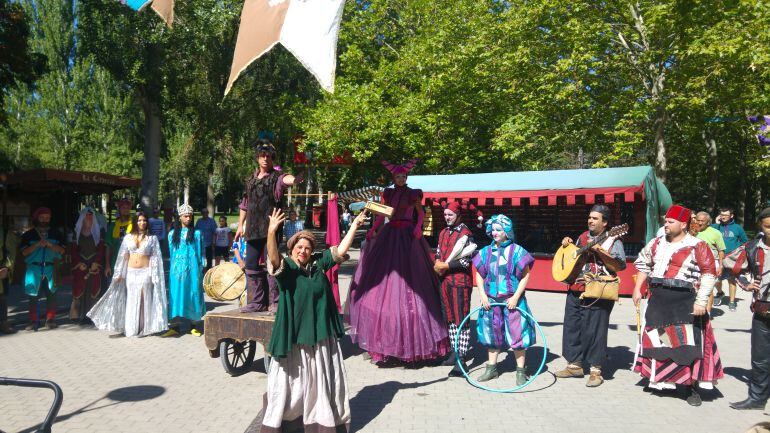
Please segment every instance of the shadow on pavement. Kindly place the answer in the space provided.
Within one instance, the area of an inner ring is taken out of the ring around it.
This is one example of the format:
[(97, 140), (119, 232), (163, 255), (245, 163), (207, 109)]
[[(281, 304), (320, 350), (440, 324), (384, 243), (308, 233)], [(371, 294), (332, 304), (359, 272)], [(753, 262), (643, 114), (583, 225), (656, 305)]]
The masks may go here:
[[(404, 383), (396, 381), (389, 381), (379, 384), (364, 386), (350, 401), (350, 412), (356, 415), (352, 417), (351, 432), (358, 431), (362, 429), (379, 415), (385, 407), (389, 405), (397, 393), (402, 390), (418, 388), (431, 385), (440, 382), (449, 380), (445, 377), (440, 379), (424, 382), (420, 382)], [(429, 394), (421, 392), (420, 396), (428, 396)]]
[(744, 383), (748, 383), (750, 375), (750, 370), (742, 368), (736, 367), (725, 367), (724, 370), (725, 375), (731, 376), (736, 379)]
[[(57, 416), (54, 423), (62, 422), (84, 413), (128, 402), (135, 402), (154, 399), (165, 393), (166, 388), (160, 386), (150, 385), (141, 385), (119, 388), (111, 391), (104, 396), (70, 413)], [(39, 430), (40, 424), (39, 424), (20, 431), (19, 433), (31, 433)], [(97, 406), (100, 402), (106, 403)], [(56, 430), (55, 425), (52, 430)]]
[(629, 347), (625, 346), (607, 347), (607, 361), (602, 367), (602, 377), (606, 380), (612, 380), (616, 371), (621, 370), (631, 370), (634, 357), (634, 352), (631, 351)]

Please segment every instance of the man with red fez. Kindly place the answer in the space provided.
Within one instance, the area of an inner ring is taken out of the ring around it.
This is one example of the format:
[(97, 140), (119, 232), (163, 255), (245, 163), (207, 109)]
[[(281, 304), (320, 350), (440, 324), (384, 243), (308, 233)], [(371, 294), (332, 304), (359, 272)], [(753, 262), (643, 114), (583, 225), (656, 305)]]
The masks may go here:
[(460, 324), (470, 311), (470, 303), (473, 284), (471, 273), (471, 258), (477, 247), (473, 240), (472, 232), (461, 220), (461, 205), (457, 202), (451, 202), (444, 210), (444, 216), (447, 226), (439, 233), (434, 270), (439, 276), (441, 301), (445, 317), (448, 324), (450, 343), (453, 348), (459, 333), (459, 344), (456, 351), (447, 360), (443, 365), (455, 367), (450, 371), (449, 376), (460, 377), (464, 375), (458, 366), (457, 361), (465, 363), (470, 343), (470, 326), (467, 322), (463, 329), (459, 329)]
[(26, 329), (36, 331), (39, 327), (37, 306), (38, 296), (45, 294), (46, 298), (46, 328), (51, 329), (56, 328), (55, 317), (56, 313), (55, 304), (55, 296), (56, 288), (54, 280), (54, 264), (61, 259), (64, 252), (62, 239), (58, 231), (50, 227), (51, 217), (51, 210), (42, 206), (36, 210), (32, 216), (33, 227), (22, 235), (21, 242), (21, 251), (26, 263), (26, 270), (24, 284), (25, 293), (29, 296), (29, 318), (30, 322)]
[(689, 209), (674, 204), (666, 214), (664, 229), (665, 235), (651, 240), (638, 255), (635, 266), (639, 272), (633, 294), (633, 301), (638, 306), (642, 297), (641, 290), (644, 283), (648, 283), (649, 290), (647, 304), (644, 312), (643, 329), (633, 369), (649, 380), (649, 388), (659, 391), (676, 389), (676, 385), (684, 385), (686, 402), (693, 406), (699, 406), (702, 400), (695, 388), (711, 389), (724, 375), (719, 354), (707, 311), (707, 303), (717, 278), (714, 257), (707, 243), (688, 233), (687, 229), (692, 213)]

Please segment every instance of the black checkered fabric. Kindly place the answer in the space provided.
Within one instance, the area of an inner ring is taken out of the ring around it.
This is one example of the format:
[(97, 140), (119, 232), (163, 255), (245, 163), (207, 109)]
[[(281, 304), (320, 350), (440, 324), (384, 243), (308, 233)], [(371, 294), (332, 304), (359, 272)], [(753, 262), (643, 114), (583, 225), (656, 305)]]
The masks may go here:
[[(464, 357), (467, 353), (469, 349), (470, 345), (470, 326), (466, 323), (460, 331), (460, 335), (458, 347), (458, 354)], [(458, 332), (458, 326), (453, 323), (449, 323), (449, 329), (450, 345), (454, 347)]]

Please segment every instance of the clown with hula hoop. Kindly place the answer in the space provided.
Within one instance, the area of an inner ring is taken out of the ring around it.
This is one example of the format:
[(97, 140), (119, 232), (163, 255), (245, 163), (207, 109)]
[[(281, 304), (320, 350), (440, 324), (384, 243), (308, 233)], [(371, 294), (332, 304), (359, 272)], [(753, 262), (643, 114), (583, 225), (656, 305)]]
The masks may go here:
[[(488, 361), (484, 372), (475, 381), (484, 382), (500, 377), (497, 361), (499, 353), (510, 348), (514, 353), (516, 361), (516, 389), (526, 386), (531, 380), (526, 372), (525, 359), (526, 349), (536, 343), (536, 328), (543, 335), (531, 314), (525, 294), (525, 289), (534, 260), (533, 256), (522, 247), (514, 243), (514, 232), (512, 220), (504, 215), (495, 215), (486, 221), (486, 233), (494, 240), (491, 244), (483, 248), (474, 256), (473, 261), (476, 272), (475, 279), (481, 302), (481, 307), (474, 310), (479, 312), (477, 323), (478, 342), (488, 349)], [(471, 383), (478, 386), (472, 379), (468, 378)], [(538, 373), (543, 368), (541, 363)], [(468, 320), (469, 315), (463, 322)]]

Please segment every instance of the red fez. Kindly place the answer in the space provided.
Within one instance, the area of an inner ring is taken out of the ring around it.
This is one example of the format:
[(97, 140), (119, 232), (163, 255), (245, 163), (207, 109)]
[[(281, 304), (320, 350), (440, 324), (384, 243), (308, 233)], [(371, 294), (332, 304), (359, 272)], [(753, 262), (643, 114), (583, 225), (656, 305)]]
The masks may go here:
[(682, 206), (678, 205), (672, 205), (668, 210), (665, 216), (667, 219), (670, 218), (685, 223), (689, 223), (691, 218), (692, 212), (691, 210)]
[(460, 203), (456, 201), (451, 201), (446, 207), (446, 208), (454, 213), (459, 215), (461, 209), (461, 205)]
[(51, 215), (51, 209), (46, 207), (39, 207), (33, 212), (32, 217), (33, 221), (37, 222), (40, 216), (46, 214)]

